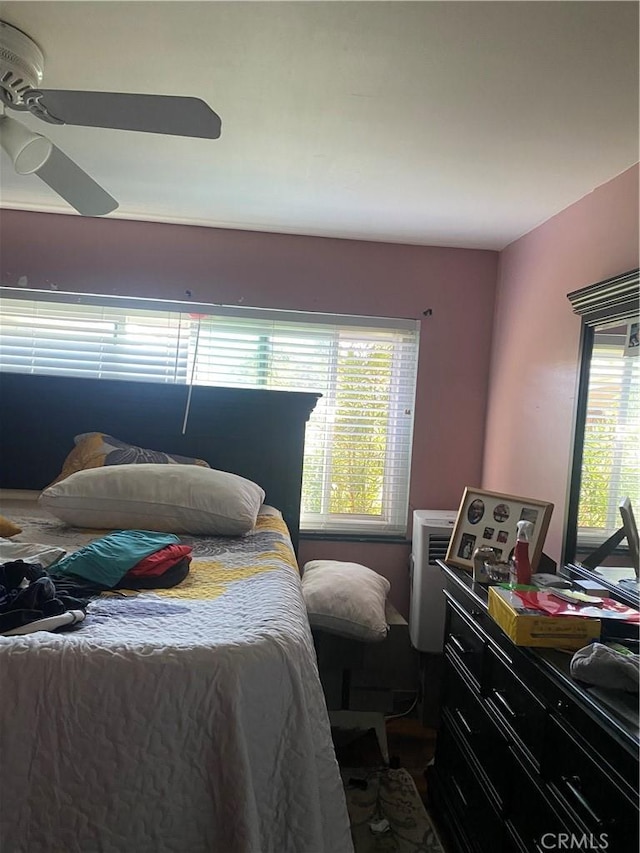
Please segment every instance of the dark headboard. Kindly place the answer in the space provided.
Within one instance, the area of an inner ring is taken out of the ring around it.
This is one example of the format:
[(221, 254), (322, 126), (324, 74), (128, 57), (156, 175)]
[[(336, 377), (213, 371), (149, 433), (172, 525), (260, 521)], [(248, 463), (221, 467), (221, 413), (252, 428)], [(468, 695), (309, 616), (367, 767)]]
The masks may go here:
[(266, 502), (281, 510), (296, 548), (298, 539), (305, 425), (320, 395), (308, 393), (198, 386), (192, 388), (186, 434), (182, 432), (189, 387), (181, 385), (5, 373), (0, 373), (0, 488), (40, 490), (57, 476), (77, 434), (98, 430), (142, 447), (206, 459), (211, 467), (238, 474), (261, 485), (266, 493)]

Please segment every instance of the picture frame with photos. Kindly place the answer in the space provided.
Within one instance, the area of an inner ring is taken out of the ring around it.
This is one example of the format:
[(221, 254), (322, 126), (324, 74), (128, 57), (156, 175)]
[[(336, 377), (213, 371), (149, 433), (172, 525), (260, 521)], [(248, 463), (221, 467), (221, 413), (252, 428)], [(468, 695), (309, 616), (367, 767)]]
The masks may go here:
[(542, 552), (554, 505), (540, 500), (466, 487), (460, 505), (445, 560), (449, 564), (473, 571), (473, 553), (479, 546), (492, 547), (499, 562), (507, 562), (512, 557), (516, 542), (518, 521), (527, 520), (533, 522), (533, 532), (529, 545), (529, 556), (532, 572), (536, 571)]

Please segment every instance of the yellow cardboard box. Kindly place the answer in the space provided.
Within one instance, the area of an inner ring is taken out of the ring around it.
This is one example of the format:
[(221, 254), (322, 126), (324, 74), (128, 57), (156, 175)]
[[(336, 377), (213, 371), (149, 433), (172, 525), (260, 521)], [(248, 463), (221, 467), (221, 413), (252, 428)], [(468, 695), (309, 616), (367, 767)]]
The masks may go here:
[(552, 616), (527, 610), (522, 601), (513, 591), (494, 586), (489, 586), (488, 611), (491, 616), (516, 645), (577, 650), (588, 644), (591, 640), (600, 638), (601, 620), (589, 617), (571, 616)]

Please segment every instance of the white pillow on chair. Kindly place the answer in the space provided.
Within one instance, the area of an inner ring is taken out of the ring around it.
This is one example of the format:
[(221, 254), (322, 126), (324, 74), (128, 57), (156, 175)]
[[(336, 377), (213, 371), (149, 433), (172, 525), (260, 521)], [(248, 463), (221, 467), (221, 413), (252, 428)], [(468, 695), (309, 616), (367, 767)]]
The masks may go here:
[(360, 564), (330, 560), (313, 560), (304, 565), (302, 580), (302, 588), (311, 627), (320, 629), (353, 639), (372, 642), (386, 639), (388, 627), (385, 614), (386, 598), (391, 586), (388, 580), (369, 568)]

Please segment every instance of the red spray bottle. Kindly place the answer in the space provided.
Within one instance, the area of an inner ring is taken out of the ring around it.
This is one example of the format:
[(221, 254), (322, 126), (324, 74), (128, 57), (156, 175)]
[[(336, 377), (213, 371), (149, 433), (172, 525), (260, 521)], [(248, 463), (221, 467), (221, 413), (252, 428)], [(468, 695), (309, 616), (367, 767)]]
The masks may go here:
[(529, 544), (533, 531), (533, 524), (529, 521), (522, 520), (517, 523), (517, 539), (514, 552), (515, 574), (517, 584), (526, 585), (530, 585), (532, 573), (529, 554)]

